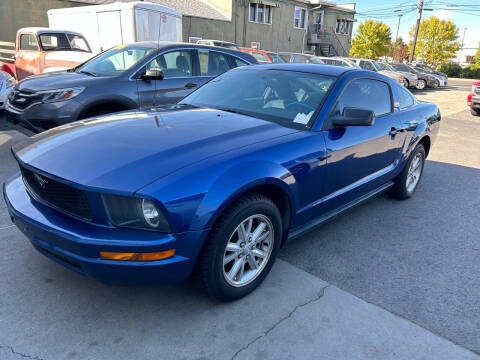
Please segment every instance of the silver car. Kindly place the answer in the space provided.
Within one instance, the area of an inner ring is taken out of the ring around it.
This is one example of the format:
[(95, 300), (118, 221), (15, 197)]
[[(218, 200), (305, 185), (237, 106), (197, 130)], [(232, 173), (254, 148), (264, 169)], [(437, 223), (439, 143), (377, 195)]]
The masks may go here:
[(402, 84), (404, 84), (404, 80), (402, 75), (399, 72), (390, 70), (386, 70), (382, 69), (382, 68), (377, 61), (370, 59), (363, 59), (351, 58), (349, 59), (353, 61), (363, 69), (378, 72), (391, 78)]
[(6, 105), (7, 99), (8, 94), (13, 90), (15, 84), (15, 80), (11, 75), (6, 72), (2, 71), (0, 71), (0, 110), (4, 109)]
[(394, 69), (389, 64), (382, 62), (378, 62), (379, 65), (386, 70), (393, 71), (395, 71), (399, 73), (403, 76), (403, 83), (406, 88), (416, 88), (418, 80), (418, 76), (417, 75), (412, 73), (399, 71)]

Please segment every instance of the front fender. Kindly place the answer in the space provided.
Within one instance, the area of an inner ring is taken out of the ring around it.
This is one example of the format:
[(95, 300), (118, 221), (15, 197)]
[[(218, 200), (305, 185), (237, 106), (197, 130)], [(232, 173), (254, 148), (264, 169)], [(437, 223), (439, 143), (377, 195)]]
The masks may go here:
[(215, 222), (223, 211), (243, 194), (257, 186), (261, 185), (270, 184), (281, 188), (288, 197), (293, 211), (295, 211), (295, 206), (293, 193), (295, 192), (296, 184), (294, 176), (284, 167), (275, 163), (262, 160), (258, 160), (238, 164), (228, 169), (212, 183), (198, 207), (196, 212), (192, 219), (190, 230), (199, 230), (212, 227)]

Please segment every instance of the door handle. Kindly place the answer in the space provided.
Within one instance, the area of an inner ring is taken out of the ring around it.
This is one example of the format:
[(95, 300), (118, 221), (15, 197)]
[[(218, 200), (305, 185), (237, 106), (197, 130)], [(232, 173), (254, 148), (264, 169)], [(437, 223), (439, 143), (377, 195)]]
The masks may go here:
[(194, 88), (198, 86), (197, 84), (190, 82), (186, 84), (185, 87), (186, 88)]

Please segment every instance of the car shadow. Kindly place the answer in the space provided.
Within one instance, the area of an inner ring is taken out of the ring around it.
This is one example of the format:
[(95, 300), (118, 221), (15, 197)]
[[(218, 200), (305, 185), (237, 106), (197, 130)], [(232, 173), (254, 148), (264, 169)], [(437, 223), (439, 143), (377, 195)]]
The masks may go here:
[(427, 160), (422, 181), (413, 197), (406, 201), (391, 200), (386, 194), (374, 198), (301, 237), (284, 248), (280, 256), (288, 262), (368, 301), (383, 307), (472, 350), (480, 351), (480, 314), (478, 310), (480, 267), (477, 262), (480, 257), (478, 214), (480, 206), (480, 169)]

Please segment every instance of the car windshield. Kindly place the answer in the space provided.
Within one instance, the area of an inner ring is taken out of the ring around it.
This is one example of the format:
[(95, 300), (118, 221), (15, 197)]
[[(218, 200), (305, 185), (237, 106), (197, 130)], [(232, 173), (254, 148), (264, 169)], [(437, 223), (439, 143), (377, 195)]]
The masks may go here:
[(42, 47), (45, 51), (60, 50), (73, 50), (90, 52), (90, 49), (86, 40), (82, 36), (74, 34), (56, 33), (44, 33), (39, 36), (40, 42)]
[(239, 68), (219, 76), (185, 98), (181, 103), (195, 106), (212, 108), (241, 114), (279, 123), (286, 126), (304, 129), (308, 127), (310, 120), (315, 112), (321, 105), (325, 96), (336, 78), (318, 74), (280, 70)]
[(93, 76), (116, 76), (120, 75), (142, 60), (151, 53), (156, 50), (156, 48), (150, 47), (132, 45), (132, 46), (121, 45), (106, 51), (76, 68), (76, 72), (81, 72), (89, 74)]
[(381, 69), (382, 70), (391, 71), (395, 71), (389, 64), (383, 63), (377, 63), (378, 65)]
[(431, 74), (434, 72), (431, 69), (423, 67), (417, 66), (415, 66), (415, 68), (417, 71)]
[(285, 63), (285, 59), (284, 61), (278, 54), (274, 53), (269, 53), (269, 55), (273, 63)]
[(382, 69), (381, 65), (380, 67), (380, 64), (373, 60), (371, 60), (371, 61), (375, 67), (377, 71), (381, 71), (386, 69)]

